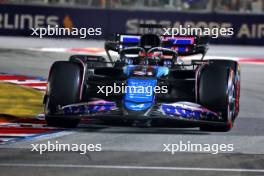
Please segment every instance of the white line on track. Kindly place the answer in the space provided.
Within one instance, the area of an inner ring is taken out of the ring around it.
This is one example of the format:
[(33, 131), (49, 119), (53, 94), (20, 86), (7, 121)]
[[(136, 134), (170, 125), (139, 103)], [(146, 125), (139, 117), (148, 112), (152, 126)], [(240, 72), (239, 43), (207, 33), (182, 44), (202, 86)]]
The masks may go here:
[(63, 164), (33, 164), (13, 163), (0, 163), (0, 167), (37, 167), (56, 168), (81, 168), (100, 169), (124, 169), (143, 170), (168, 170), (187, 171), (199, 171), (203, 172), (204, 171), (223, 172), (241, 172), (260, 173), (264, 173), (264, 169), (253, 169), (233, 168), (235, 169), (229, 168), (210, 168), (182, 167), (176, 167), (148, 166), (125, 166), (119, 165), (83, 165)]

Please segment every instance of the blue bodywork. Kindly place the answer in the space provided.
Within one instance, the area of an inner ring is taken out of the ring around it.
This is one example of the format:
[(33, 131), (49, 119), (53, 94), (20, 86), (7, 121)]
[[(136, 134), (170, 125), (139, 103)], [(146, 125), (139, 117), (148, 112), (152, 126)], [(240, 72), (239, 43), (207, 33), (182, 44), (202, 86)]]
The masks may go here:
[[(146, 76), (147, 74), (147, 67), (148, 67), (150, 66), (145, 66), (131, 65), (127, 65), (129, 66), (125, 66), (123, 69), (124, 74), (128, 76), (131, 76), (136, 69), (140, 67), (141, 67), (140, 69)], [(154, 74), (153, 77), (159, 78), (163, 76), (167, 76), (169, 73), (169, 69), (168, 67), (156, 66), (151, 66), (153, 69)]]
[(129, 78), (127, 81), (127, 90), (124, 97), (124, 107), (129, 110), (136, 111), (143, 111), (151, 107), (154, 102), (154, 89), (157, 83), (157, 80), (155, 79), (145, 79)]

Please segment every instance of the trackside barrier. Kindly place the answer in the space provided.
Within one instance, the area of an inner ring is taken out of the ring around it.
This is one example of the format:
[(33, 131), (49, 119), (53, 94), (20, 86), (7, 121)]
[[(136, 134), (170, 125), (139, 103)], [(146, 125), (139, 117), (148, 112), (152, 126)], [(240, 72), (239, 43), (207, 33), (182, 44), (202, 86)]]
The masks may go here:
[[(227, 37), (220, 37), (212, 40), (210, 43), (225, 44), (264, 45), (264, 15), (250, 14), (230, 14), (208, 13), (190, 13), (166, 11), (151, 11), (135, 10), (131, 11), (125, 10), (97, 9), (72, 8), (43, 6), (11, 5), (0, 5), (0, 35), (19, 36), (29, 36), (32, 32), (31, 28), (39, 28), (47, 27), (48, 25), (69, 28), (101, 28), (102, 35), (90, 35), (85, 39), (106, 39), (113, 33), (139, 33), (144, 31), (138, 28), (138, 24), (143, 23), (165, 24), (169, 26), (180, 25), (189, 25), (200, 28), (209, 27), (223, 28), (224, 27), (234, 29), (234, 35)], [(70, 37), (80, 37), (79, 35)], [(62, 37), (60, 36), (51, 36), (54, 37)]]

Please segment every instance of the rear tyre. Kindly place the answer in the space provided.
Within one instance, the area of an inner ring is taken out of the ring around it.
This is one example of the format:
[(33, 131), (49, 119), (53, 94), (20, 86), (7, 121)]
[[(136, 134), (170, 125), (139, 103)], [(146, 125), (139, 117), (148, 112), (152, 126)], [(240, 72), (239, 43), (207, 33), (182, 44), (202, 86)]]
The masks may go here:
[(200, 130), (205, 131), (213, 131), (226, 132), (232, 129), (234, 120), (236, 116), (236, 98), (235, 79), (235, 75), (234, 71), (232, 67), (221, 64), (217, 63), (210, 64), (202, 70), (199, 83), (199, 90), (198, 95), (200, 104), (209, 109), (220, 114), (222, 117), (224, 123), (222, 126), (204, 125), (200, 127)]
[(45, 102), (45, 115), (46, 121), (49, 126), (64, 127), (76, 127), (80, 120), (78, 119), (71, 119), (57, 115), (58, 111), (58, 107), (59, 107), (80, 102), (80, 88), (82, 81), (82, 71), (80, 66), (76, 63), (69, 62), (65, 61), (57, 61), (52, 65), (48, 81), (48, 88)]

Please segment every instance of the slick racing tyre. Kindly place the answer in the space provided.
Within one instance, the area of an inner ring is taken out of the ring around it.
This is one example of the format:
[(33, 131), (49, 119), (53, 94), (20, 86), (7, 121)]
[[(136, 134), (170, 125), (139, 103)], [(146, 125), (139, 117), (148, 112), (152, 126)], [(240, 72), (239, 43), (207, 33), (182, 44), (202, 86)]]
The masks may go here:
[(214, 64), (221, 65), (227, 67), (232, 67), (230, 68), (234, 71), (235, 83), (234, 81), (235, 86), (236, 96), (236, 105), (235, 103), (236, 108), (236, 112), (235, 116), (237, 117), (239, 113), (239, 111), (240, 103), (239, 105), (240, 99), (240, 87), (241, 81), (240, 66), (238, 62), (230, 60), (209, 60), (214, 62), (212, 63)]
[(82, 72), (81, 68), (79, 64), (66, 61), (57, 61), (52, 65), (48, 81), (48, 87), (46, 97), (44, 101), (45, 107), (45, 115), (46, 121), (49, 126), (66, 127), (76, 127), (80, 120), (78, 119), (70, 119), (66, 117), (56, 116), (57, 111), (59, 107), (80, 102), (80, 92), (82, 80)]
[(200, 126), (200, 130), (205, 131), (215, 131), (226, 132), (232, 129), (234, 120), (235, 120), (236, 116), (237, 109), (236, 104), (237, 93), (236, 88), (236, 74), (233, 67), (227, 64), (220, 62), (215, 62), (210, 64), (204, 68), (201, 72), (199, 82), (198, 98), (201, 105), (221, 115), (222, 119), (224, 123), (220, 126), (208, 125), (204, 125)]

